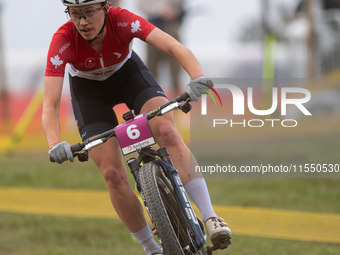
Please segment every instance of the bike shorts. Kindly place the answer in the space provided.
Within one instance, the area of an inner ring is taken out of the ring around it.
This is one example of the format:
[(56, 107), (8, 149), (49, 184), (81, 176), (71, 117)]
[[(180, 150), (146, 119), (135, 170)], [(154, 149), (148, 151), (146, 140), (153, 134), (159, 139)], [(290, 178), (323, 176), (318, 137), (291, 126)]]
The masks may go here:
[(152, 98), (161, 96), (166, 98), (166, 95), (153, 76), (136, 53), (133, 52), (131, 58), (116, 72), (107, 79), (102, 81), (91, 80), (70, 75), (70, 83), (71, 99), (75, 118), (82, 140), (84, 141), (89, 138), (102, 133), (111, 129), (118, 125), (117, 117), (113, 109), (117, 104), (125, 103), (130, 110), (134, 110), (136, 114), (140, 113), (141, 109), (146, 102)]

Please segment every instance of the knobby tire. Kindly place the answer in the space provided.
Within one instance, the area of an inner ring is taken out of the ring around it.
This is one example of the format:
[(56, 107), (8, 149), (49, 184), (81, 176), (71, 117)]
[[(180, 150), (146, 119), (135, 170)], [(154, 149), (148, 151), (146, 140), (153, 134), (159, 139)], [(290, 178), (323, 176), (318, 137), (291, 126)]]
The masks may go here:
[(184, 252), (182, 248), (190, 243), (190, 237), (187, 232), (185, 219), (183, 218), (173, 194), (174, 192), (170, 182), (165, 176), (159, 166), (151, 162), (142, 166), (139, 173), (140, 182), (144, 198), (146, 201), (149, 212), (152, 218), (152, 221), (157, 230), (158, 236), (162, 244), (164, 254), (169, 255), (175, 255), (198, 254), (203, 255), (207, 254), (204, 248), (196, 252)]

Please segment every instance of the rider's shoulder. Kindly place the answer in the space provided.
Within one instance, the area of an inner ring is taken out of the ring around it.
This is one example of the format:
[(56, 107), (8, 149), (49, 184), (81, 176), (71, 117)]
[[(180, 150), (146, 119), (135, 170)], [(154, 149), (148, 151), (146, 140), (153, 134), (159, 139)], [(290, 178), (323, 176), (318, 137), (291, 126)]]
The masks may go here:
[(76, 32), (74, 24), (70, 21), (67, 22), (63, 24), (63, 25), (59, 27), (55, 33), (56, 34), (62, 34), (66, 36), (69, 35), (74, 34), (72, 33)]
[(109, 13), (109, 17), (121, 18), (123, 17), (127, 18), (131, 15), (133, 15), (135, 14), (130, 11), (126, 9), (119, 7), (110, 7)]
[(51, 45), (59, 45), (66, 42), (70, 42), (71, 43), (75, 41), (77, 37), (76, 35), (77, 31), (74, 30), (75, 27), (73, 23), (71, 22), (66, 22), (66, 23), (59, 27), (55, 33), (54, 33), (52, 38)]

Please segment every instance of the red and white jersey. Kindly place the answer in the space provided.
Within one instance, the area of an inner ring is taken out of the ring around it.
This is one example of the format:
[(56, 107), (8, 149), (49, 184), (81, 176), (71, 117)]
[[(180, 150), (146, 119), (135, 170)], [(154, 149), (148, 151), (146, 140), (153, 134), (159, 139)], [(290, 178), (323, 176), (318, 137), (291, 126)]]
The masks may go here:
[(138, 38), (144, 41), (149, 34), (155, 27), (143, 18), (119, 7), (110, 7), (108, 15), (108, 21), (106, 24), (106, 35), (101, 52), (96, 52), (91, 46), (78, 32), (74, 30), (74, 24), (70, 21), (61, 26), (54, 35), (49, 49), (45, 76), (51, 76), (64, 77), (65, 67), (68, 62), (69, 66), (68, 70), (72, 76), (78, 76), (84, 78), (95, 80), (104, 80), (120, 69), (131, 56), (132, 52), (132, 42), (133, 38)]

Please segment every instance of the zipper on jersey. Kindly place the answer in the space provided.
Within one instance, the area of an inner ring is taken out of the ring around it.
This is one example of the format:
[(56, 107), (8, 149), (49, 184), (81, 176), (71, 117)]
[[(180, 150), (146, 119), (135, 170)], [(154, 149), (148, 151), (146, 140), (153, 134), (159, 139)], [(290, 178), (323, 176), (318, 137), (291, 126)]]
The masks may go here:
[(100, 63), (103, 70), (105, 68), (104, 63), (102, 56), (102, 54), (100, 54), (99, 57), (100, 59)]

